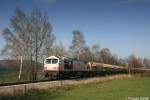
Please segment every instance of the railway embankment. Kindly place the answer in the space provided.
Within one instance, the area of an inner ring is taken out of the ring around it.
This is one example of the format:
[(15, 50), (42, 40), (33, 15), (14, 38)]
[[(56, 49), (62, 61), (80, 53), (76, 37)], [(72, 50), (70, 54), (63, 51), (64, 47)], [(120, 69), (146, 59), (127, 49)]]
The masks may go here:
[(119, 74), (121, 75), (116, 75), (101, 77), (84, 78), (80, 79), (63, 80), (52, 81), (42, 82), (33, 83), (23, 84), (12, 85), (6, 86), (0, 86), (0, 96), (5, 96), (9, 95), (10, 96), (23, 95), (29, 91), (31, 90), (38, 89), (38, 90), (52, 88), (61, 87), (59, 88), (66, 86), (83, 84), (87, 84), (94, 83), (103, 82), (116, 79), (125, 78), (130, 78), (133, 76), (126, 74)]

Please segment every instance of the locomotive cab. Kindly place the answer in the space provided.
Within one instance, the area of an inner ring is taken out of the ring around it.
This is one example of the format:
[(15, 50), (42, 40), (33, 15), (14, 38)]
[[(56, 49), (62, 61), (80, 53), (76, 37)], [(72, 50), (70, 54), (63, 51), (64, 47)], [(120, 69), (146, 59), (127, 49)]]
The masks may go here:
[(84, 62), (84, 61), (74, 59), (66, 57), (61, 57), (51, 56), (47, 58), (46, 58), (44, 62), (44, 72), (46, 77), (51, 77), (56, 76), (58, 78), (63, 77), (61, 76), (66, 77), (73, 77), (81, 75), (85, 73), (87, 73), (85, 72), (90, 70), (88, 69), (87, 68)]
[(54, 72), (59, 71), (59, 61), (60, 63), (59, 58), (55, 57), (56, 56), (52, 56), (47, 58), (46, 58), (44, 62), (44, 70), (45, 72), (50, 71)]

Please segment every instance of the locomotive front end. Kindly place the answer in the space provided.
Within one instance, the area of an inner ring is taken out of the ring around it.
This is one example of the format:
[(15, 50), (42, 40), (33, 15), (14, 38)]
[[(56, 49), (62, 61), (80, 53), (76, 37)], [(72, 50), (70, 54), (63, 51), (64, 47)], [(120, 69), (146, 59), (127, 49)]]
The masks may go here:
[(58, 73), (59, 71), (59, 58), (58, 58), (54, 56), (49, 56), (51, 57), (46, 58), (44, 62), (44, 71), (47, 76), (49, 73)]

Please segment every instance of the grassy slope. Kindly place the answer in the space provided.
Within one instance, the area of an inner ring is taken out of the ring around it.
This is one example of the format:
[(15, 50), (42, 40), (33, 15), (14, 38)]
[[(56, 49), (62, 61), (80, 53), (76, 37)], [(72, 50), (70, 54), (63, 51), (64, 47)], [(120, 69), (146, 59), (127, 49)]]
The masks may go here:
[(1, 99), (10, 100), (47, 100), (127, 100), (127, 97), (149, 97), (150, 99), (150, 78), (146, 77), (142, 78), (138, 77), (130, 79), (119, 79), (111, 81), (106, 81), (108, 82), (94, 84), (82, 85), (74, 87), (66, 87), (63, 89), (50, 89), (43, 91), (32, 91), (26, 95), (24, 96), (20, 96), (12, 98), (10, 97), (5, 98), (1, 98)]

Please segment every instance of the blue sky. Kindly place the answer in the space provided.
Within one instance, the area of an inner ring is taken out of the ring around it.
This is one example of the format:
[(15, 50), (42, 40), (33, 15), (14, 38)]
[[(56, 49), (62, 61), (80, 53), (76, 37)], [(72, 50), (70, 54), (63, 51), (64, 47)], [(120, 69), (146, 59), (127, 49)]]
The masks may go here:
[[(67, 46), (71, 44), (72, 36), (72, 31), (76, 29), (82, 31), (84, 35), (88, 45), (92, 45), (98, 43), (100, 44), (101, 48), (106, 47), (110, 49), (112, 53), (114, 53), (121, 57), (126, 57), (134, 52), (137, 56), (150, 58), (150, 44), (149, 46), (150, 40), (150, 0), (0, 0), (0, 33), (6, 26), (8, 28), (10, 19), (14, 14), (16, 7), (19, 7), (27, 13), (30, 13), (33, 9), (38, 8), (41, 12), (46, 12), (53, 27), (53, 32), (56, 36), (58, 42), (63, 42)], [(5, 42), (0, 34), (0, 50), (4, 46)]]

